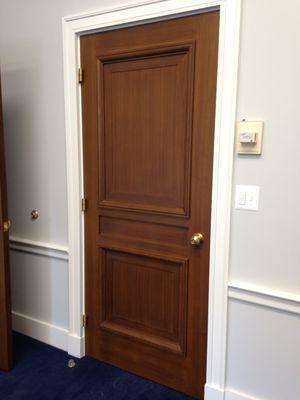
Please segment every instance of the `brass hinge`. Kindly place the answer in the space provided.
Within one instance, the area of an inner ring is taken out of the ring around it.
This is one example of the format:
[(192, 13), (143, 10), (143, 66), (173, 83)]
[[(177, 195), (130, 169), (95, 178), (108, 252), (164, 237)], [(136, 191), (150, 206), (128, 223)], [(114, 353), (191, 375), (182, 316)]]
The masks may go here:
[(80, 68), (78, 70), (78, 82), (80, 85), (83, 81), (83, 70), (84, 69)]
[(84, 314), (82, 316), (82, 327), (87, 328), (87, 316), (88, 315)]
[(87, 202), (86, 198), (82, 198), (81, 203), (81, 208), (82, 212), (85, 212), (87, 209)]
[(9, 231), (10, 229), (11, 223), (9, 219), (8, 221), (4, 221), (3, 224), (3, 230), (5, 233)]

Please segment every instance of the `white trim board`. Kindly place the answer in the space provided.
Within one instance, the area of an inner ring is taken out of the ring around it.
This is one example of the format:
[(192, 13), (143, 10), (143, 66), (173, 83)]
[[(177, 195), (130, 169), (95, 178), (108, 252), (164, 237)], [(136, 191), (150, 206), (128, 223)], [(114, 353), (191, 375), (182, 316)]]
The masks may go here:
[(66, 351), (68, 347), (68, 330), (45, 322), (31, 317), (15, 311), (12, 311), (12, 324), (15, 331), (31, 337), (35, 339), (43, 342), (58, 348)]
[[(69, 354), (75, 357), (81, 357), (84, 352), (84, 338), (68, 331), (65, 329), (27, 315), (13, 311), (13, 327), (16, 331), (24, 334), (63, 350), (68, 351)], [(67, 247), (56, 244), (52, 244), (44, 242), (35, 241), (27, 239), (11, 236), (10, 239), (10, 250), (33, 255), (68, 261), (68, 251)]]
[(13, 330), (60, 349), (68, 352), (70, 356), (80, 357), (84, 349), (84, 339), (70, 334), (67, 329), (60, 327), (18, 312), (14, 311), (12, 313), (12, 322)]
[(11, 236), (10, 237), (10, 250), (26, 253), (48, 257), (68, 261), (68, 249), (64, 246), (37, 241)]
[(235, 282), (231, 281), (228, 285), (228, 297), (231, 299), (240, 301), (264, 307), (273, 309), (279, 311), (300, 315), (300, 296), (296, 294), (289, 293), (280, 291), (275, 289), (267, 288), (249, 284), (239, 282)]
[(259, 399), (255, 397), (227, 388), (223, 390), (217, 388), (206, 384), (205, 389), (205, 400), (262, 400), (264, 399)]
[(263, 399), (255, 397), (242, 393), (238, 392), (234, 390), (226, 389), (225, 392), (225, 396), (224, 400), (263, 400)]
[(207, 369), (207, 382), (221, 389), (225, 386), (226, 347), (227, 335), (227, 303), (230, 225), (233, 153), (236, 110), (236, 99), (239, 41), (240, 15), (241, 0), (163, 0), (159, 1), (147, 1), (125, 4), (112, 8), (105, 8), (91, 12), (63, 18), (63, 40), (66, 137), (67, 159), (69, 252), (69, 317), (71, 333), (79, 337), (83, 334), (80, 319), (84, 309), (84, 277), (83, 273), (84, 257), (84, 240), (83, 215), (80, 210), (80, 200), (84, 197), (83, 188), (81, 105), (81, 94), (77, 79), (77, 71), (80, 66), (80, 35), (91, 32), (109, 30), (123, 26), (146, 23), (151, 21), (171, 18), (180, 15), (203, 12), (216, 7), (220, 7), (220, 24), (217, 91), (212, 199), (210, 269)]

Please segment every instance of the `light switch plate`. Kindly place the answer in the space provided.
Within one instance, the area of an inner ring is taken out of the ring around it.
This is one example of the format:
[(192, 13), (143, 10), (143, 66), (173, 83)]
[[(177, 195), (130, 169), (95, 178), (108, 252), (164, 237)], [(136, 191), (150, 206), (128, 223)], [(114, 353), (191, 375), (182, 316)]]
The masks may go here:
[(235, 207), (236, 209), (245, 210), (257, 211), (258, 210), (259, 202), (259, 188), (258, 186), (246, 185), (237, 185), (236, 187), (235, 202)]
[(263, 121), (242, 121), (237, 123), (236, 136), (236, 152), (239, 154), (248, 154), (257, 155), (261, 154), (262, 146), (263, 125)]

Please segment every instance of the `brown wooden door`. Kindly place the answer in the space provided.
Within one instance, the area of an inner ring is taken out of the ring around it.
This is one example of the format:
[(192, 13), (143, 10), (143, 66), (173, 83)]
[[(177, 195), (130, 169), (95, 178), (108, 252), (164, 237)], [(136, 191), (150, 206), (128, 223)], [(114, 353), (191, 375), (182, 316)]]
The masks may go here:
[[(84, 73), (82, 88), (84, 147), (84, 182), (87, 207), (85, 219), (86, 283), (86, 311), (88, 318), (86, 333), (87, 354), (109, 363), (195, 396), (202, 397), (205, 381), (208, 301), (209, 249), (214, 123), (219, 13), (215, 11), (204, 14), (84, 36), (81, 39), (81, 61)], [(205, 238), (201, 246), (191, 246), (190, 239), (195, 232), (201, 232)]]
[(10, 290), (9, 269), (9, 244), (7, 226), (6, 226), (8, 219), (7, 210), (6, 179), (5, 170), (4, 147), (3, 122), (1, 90), (1, 81), (0, 84), (0, 369), (8, 370), (12, 365), (12, 343), (11, 320)]

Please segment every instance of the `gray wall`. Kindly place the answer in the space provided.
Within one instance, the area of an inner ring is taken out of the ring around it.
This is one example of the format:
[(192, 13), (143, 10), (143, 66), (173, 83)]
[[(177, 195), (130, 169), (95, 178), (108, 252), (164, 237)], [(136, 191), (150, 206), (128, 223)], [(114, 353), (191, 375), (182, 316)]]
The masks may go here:
[[(261, 120), (265, 122), (262, 157), (235, 156), (234, 179), (235, 184), (252, 184), (260, 186), (260, 206), (258, 212), (232, 210), (232, 223), (230, 281), (255, 286), (269, 292), (279, 293), (285, 296), (300, 295), (300, 232), (299, 228), (300, 214), (300, 100), (299, 96), (300, 84), (300, 0), (290, 0), (283, 2), (276, 0), (243, 0), (238, 93), (238, 119)], [(229, 326), (227, 380), (228, 386), (252, 395), (256, 398), (270, 400), (295, 400), (300, 398), (300, 320), (299, 316), (233, 300), (229, 301)]]
[(300, 161), (299, 157), (300, 151), (300, 101), (299, 97), (300, 81), (300, 43), (299, 39), (300, 29), (300, 0), (289, 0), (283, 3), (277, 0), (243, 0), (238, 97), (238, 119), (256, 119), (265, 121), (265, 132), (262, 156), (258, 158), (241, 156), (235, 158), (234, 179), (236, 184), (254, 184), (261, 187), (260, 208), (258, 213), (238, 211), (233, 211), (232, 229), (231, 277), (237, 279), (272, 287), (289, 292), (300, 293), (300, 271), (299, 267), (300, 253), (298, 221), (300, 221), (300, 192), (299, 183)]
[[(276, 0), (243, 0), (240, 64), (238, 92), (238, 119), (262, 120), (266, 123), (262, 157), (235, 157), (234, 184), (255, 184), (261, 187), (260, 207), (258, 212), (232, 210), (232, 227), (230, 281), (244, 285), (255, 285), (269, 292), (300, 295), (300, 232), (299, 228), (300, 212), (299, 166), (300, 142), (300, 102), (299, 98), (300, 80), (300, 0), (288, 0), (283, 3)], [(18, 238), (60, 245), (67, 245), (67, 208), (63, 90), (61, 17), (105, 5), (119, 4), (122, 0), (54, 0), (50, 2), (28, 0), (25, 7), (15, 0), (0, 0), (0, 46), (6, 139), (9, 204), (10, 216), (13, 222), (12, 235)], [(294, 400), (300, 397), (300, 327), (299, 316), (231, 299), (229, 303), (229, 323), (227, 383), (230, 388), (266, 400)], [(67, 262), (30, 255), (24, 256), (13, 252), (12, 257), (14, 311), (64, 328), (68, 327), (68, 311)], [(36, 207), (40, 209), (41, 217), (35, 222), (30, 221), (29, 212)]]

